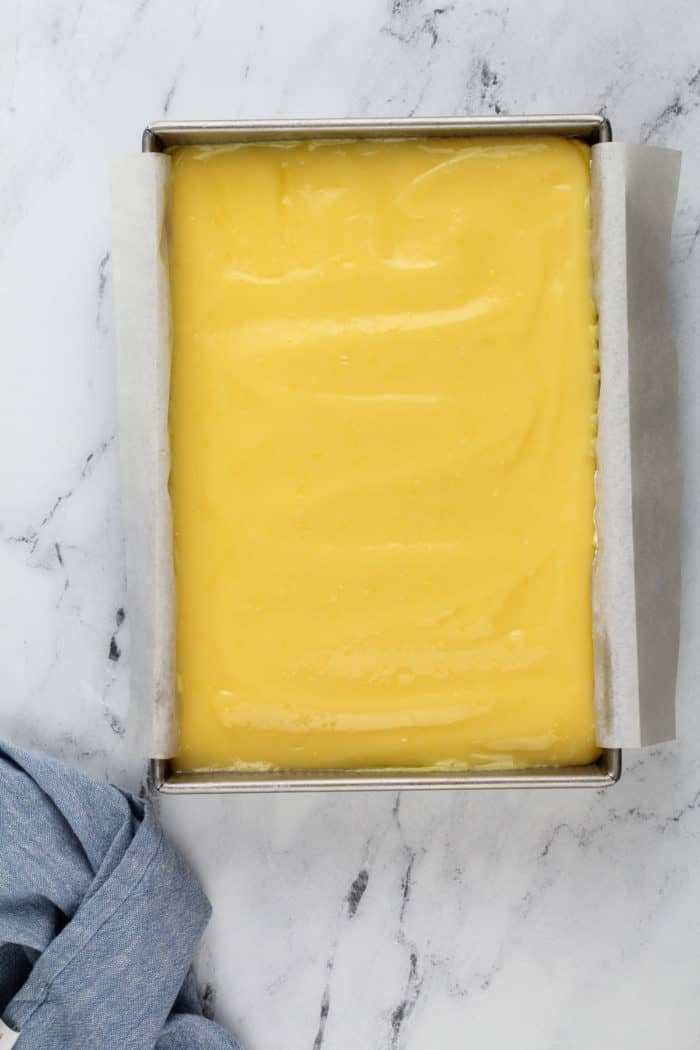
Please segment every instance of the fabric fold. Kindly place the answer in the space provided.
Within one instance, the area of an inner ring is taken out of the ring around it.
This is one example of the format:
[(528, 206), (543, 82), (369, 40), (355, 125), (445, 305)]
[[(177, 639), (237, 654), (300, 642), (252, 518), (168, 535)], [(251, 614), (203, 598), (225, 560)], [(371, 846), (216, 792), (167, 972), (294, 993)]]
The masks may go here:
[(179, 855), (165, 839), (150, 804), (52, 760), (0, 743), (0, 1015), (7, 1026), (21, 1033), (16, 1045), (21, 1050), (106, 1048), (118, 1050), (182, 1050), (200, 1046), (209, 1050), (237, 1050), (238, 1043), (217, 1025), (202, 1016), (190, 963), (211, 912), (209, 902)]

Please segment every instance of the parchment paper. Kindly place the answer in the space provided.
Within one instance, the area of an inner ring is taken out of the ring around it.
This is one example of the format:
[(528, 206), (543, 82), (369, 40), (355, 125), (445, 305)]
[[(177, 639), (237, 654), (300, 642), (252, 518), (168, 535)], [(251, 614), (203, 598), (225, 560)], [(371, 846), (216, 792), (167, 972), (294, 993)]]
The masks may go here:
[(596, 730), (600, 746), (638, 747), (674, 738), (675, 732), (675, 696), (679, 638), (680, 577), (680, 476), (677, 437), (677, 365), (671, 325), (667, 280), (671, 234), (680, 167), (680, 152), (620, 143), (594, 145), (592, 153), (593, 252), (595, 292), (599, 315), (600, 392), (597, 452), (596, 517), (598, 546), (593, 581)]
[(114, 279), (118, 358), (118, 414), (123, 516), (125, 528), (131, 679), (128, 733), (134, 744), (154, 758), (170, 758), (176, 753), (177, 739), (174, 641), (175, 604), (171, 509), (168, 488), (169, 464), (168, 410), (170, 375), (170, 311), (165, 214), (171, 161), (163, 154), (144, 154), (123, 160), (115, 170), (113, 188), (114, 218)]
[[(675, 689), (679, 636), (680, 566), (680, 481), (677, 445), (677, 368), (670, 323), (667, 281), (670, 241), (681, 155), (673, 151), (609, 142), (592, 148), (592, 196), (594, 283), (599, 315), (600, 392), (596, 483), (598, 548), (593, 577), (596, 732), (600, 746), (637, 747), (673, 738), (675, 731)], [(119, 369), (119, 420), (131, 646), (131, 697), (129, 730), (141, 743), (150, 738), (153, 758), (172, 758), (177, 748), (172, 520), (168, 490), (169, 447), (167, 423), (170, 363), (170, 305), (164, 224), (170, 161), (165, 155), (148, 153), (123, 160), (114, 176), (114, 267)]]

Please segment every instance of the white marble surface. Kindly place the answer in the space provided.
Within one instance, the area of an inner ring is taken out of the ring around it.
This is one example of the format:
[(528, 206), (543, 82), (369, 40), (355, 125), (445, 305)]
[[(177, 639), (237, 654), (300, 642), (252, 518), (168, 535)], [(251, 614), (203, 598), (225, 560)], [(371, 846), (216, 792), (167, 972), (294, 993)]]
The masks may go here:
[(445, 1047), (535, 1050), (653, 1050), (671, 1039), (675, 1050), (696, 1048), (700, 1034), (700, 619), (700, 486), (700, 365), (696, 345), (700, 311), (700, 13), (697, 1), (594, 0), (574, 5), (554, 0), (425, 3), (421, 0), (181, 0), (3, 0), (0, 40), (0, 362), (0, 736), (47, 749), (99, 774), (139, 786), (144, 764), (124, 747), (129, 643), (116, 456), (108, 177), (112, 157), (137, 148), (145, 121), (161, 117), (339, 116), (607, 110), (619, 137), (682, 147), (685, 153), (672, 271), (681, 378), (681, 421), (685, 472), (683, 637), (679, 707), (680, 743), (629, 757), (622, 784), (607, 793), (445, 794), (224, 798), (168, 801), (162, 816), (214, 899), (215, 912), (199, 962), (199, 977), (219, 1018), (236, 1030), (249, 1050), (432, 1050)]

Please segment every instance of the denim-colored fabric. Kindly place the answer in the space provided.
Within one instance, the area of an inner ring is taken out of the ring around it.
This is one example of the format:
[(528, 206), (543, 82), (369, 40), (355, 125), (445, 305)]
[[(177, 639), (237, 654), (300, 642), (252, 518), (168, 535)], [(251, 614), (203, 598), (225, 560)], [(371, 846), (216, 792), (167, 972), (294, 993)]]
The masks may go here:
[(149, 804), (109, 785), (98, 782), (47, 757), (31, 754), (0, 743), (0, 1016), (8, 1027), (21, 1032), (15, 1050), (239, 1050), (236, 1041), (216, 1024), (203, 1018), (190, 969), (191, 959), (210, 914), (210, 904), (182, 860), (165, 839)]

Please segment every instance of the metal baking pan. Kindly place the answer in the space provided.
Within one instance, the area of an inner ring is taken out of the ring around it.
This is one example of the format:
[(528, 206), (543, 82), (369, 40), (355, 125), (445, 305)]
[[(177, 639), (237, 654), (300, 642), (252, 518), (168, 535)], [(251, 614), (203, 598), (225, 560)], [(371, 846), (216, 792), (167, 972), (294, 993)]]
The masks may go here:
[[(335, 790), (459, 789), (510, 788), (604, 788), (616, 782), (621, 774), (621, 750), (605, 749), (595, 764), (586, 766), (541, 768), (495, 771), (316, 771), (286, 771), (252, 772), (218, 771), (191, 773), (177, 772), (171, 760), (151, 759), (150, 778), (153, 786), (163, 793), (186, 794)], [(613, 140), (610, 122), (600, 114), (586, 115), (563, 115), (437, 118), (433, 119), (238, 121), (163, 121), (149, 124), (142, 134), (142, 152), (163, 152), (174, 145), (219, 145), (239, 142), (325, 138), (399, 138), (436, 136), (553, 135), (579, 139), (591, 144)]]

